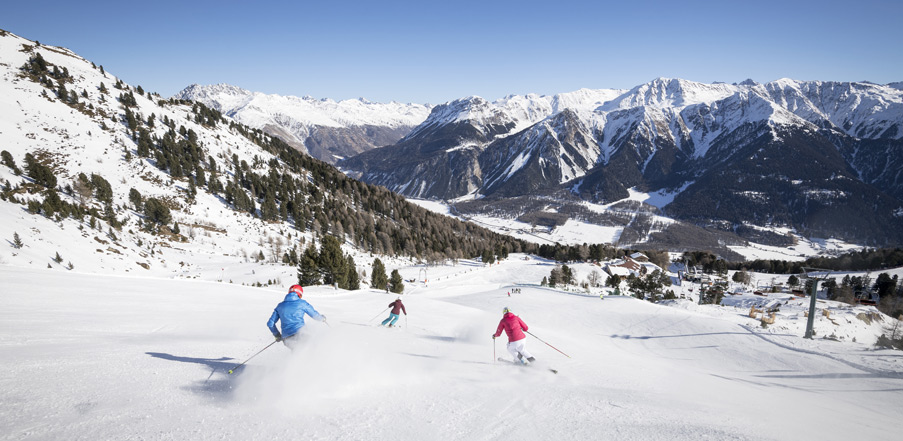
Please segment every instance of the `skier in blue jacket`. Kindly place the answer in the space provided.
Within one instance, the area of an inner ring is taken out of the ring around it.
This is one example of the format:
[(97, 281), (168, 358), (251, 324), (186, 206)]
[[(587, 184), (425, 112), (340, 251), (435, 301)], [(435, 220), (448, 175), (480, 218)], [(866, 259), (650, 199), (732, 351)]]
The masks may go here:
[[(267, 324), (277, 341), (282, 341), (288, 348), (293, 349), (297, 346), (299, 332), (305, 324), (304, 319), (304, 315), (306, 314), (316, 320), (326, 322), (326, 317), (318, 312), (306, 301), (302, 299), (303, 293), (303, 287), (299, 285), (293, 285), (290, 289), (283, 302), (279, 303), (276, 307)], [(276, 322), (281, 320), (281, 334), (276, 326)]]

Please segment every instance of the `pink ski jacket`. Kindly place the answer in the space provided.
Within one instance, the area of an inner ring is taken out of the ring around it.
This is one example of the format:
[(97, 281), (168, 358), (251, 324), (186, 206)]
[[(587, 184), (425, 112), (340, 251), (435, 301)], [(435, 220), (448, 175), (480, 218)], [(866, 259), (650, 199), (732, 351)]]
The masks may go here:
[(509, 342), (518, 341), (524, 339), (525, 335), (523, 331), (528, 331), (528, 327), (519, 317), (509, 311), (503, 317), (499, 324), (496, 332), (493, 336), (497, 337), (501, 335), (503, 329), (504, 329), (508, 337)]

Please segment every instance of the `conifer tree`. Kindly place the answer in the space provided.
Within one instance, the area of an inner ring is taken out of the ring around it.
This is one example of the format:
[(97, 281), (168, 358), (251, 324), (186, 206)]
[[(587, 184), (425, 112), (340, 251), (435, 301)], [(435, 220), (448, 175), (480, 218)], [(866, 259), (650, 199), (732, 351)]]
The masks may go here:
[(129, 192), (129, 200), (134, 206), (136, 210), (140, 210), (142, 203), (142, 196), (139, 191), (132, 187)]
[(371, 279), (371, 288), (383, 290), (387, 289), (388, 278), (385, 267), (383, 263), (379, 258), (375, 258), (372, 268)]
[(346, 257), (346, 267), (347, 273), (346, 280), (347, 285), (344, 289), (352, 290), (356, 290), (360, 289), (360, 277), (357, 271), (355, 262), (352, 256), (349, 253)]
[(68, 98), (68, 92), (62, 79), (58, 81), (58, 86), (56, 91), (58, 99), (65, 102)]
[(323, 284), (343, 286), (347, 283), (347, 277), (346, 261), (342, 253), (339, 241), (336, 237), (327, 235), (322, 238), (320, 252), (318, 262), (323, 278)]
[(148, 198), (144, 204), (144, 213), (150, 221), (160, 224), (167, 224), (172, 220), (170, 210), (159, 200), (155, 198)]
[(389, 290), (393, 293), (399, 294), (403, 293), (404, 289), (403, 279), (397, 269), (392, 271), (389, 282)]
[(39, 162), (29, 153), (25, 154), (26, 170), (26, 174), (35, 180), (38, 184), (48, 188), (52, 188), (56, 187), (57, 179), (51, 168)]
[(92, 173), (90, 183), (94, 190), (96, 199), (102, 202), (112, 202), (113, 198), (113, 193), (111, 184), (105, 179), (102, 176)]
[(561, 274), (562, 278), (561, 281), (566, 285), (570, 285), (575, 283), (575, 276), (571, 268), (564, 264), (561, 268)]
[(300, 259), (298, 270), (298, 283), (304, 286), (319, 285), (320, 283), (320, 279), (319, 266), (317, 262), (318, 254), (316, 248), (312, 242), (305, 250)]
[(487, 264), (491, 266), (495, 261), (495, 259), (494, 255), (492, 251), (488, 249), (487, 249), (483, 251), (482, 256), (482, 260), (484, 264)]
[(14, 232), (13, 239), (13, 244), (14, 248), (19, 249), (21, 249), (24, 245), (20, 237), (17, 232)]
[(2, 157), (1, 163), (13, 170), (14, 174), (19, 175), (21, 174), (21, 170), (17, 166), (10, 152), (4, 150), (0, 153), (0, 157)]
[(188, 178), (189, 182), (189, 187), (187, 191), (187, 195), (189, 200), (194, 200), (197, 194), (197, 189), (195, 184), (195, 180), (192, 176)]
[(554, 267), (550, 272), (548, 280), (548, 286), (552, 287), (556, 287), (562, 280), (561, 267)]

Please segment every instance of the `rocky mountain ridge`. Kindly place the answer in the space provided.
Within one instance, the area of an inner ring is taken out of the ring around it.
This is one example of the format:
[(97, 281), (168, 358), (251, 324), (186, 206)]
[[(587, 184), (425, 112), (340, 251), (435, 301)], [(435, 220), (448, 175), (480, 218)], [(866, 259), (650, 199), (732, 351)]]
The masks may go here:
[[(536, 105), (556, 100), (509, 97), (492, 103), (475, 96), (436, 106), (426, 120), (396, 145), (365, 153), (338, 163), (347, 173), (412, 197), (451, 200), (464, 197), (496, 199), (567, 193), (585, 201), (606, 204), (627, 198), (630, 187), (643, 191), (682, 190), (663, 213), (701, 225), (719, 225), (731, 231), (745, 223), (789, 227), (826, 237), (834, 235), (871, 243), (899, 243), (903, 194), (903, 91), (891, 86), (861, 83), (779, 80), (767, 83), (707, 84), (678, 79), (660, 78), (626, 91), (596, 91), (594, 99), (572, 100), (563, 105)], [(794, 183), (780, 189), (763, 181)], [(749, 205), (747, 200), (768, 200), (768, 205)], [(863, 209), (870, 213), (869, 220), (859, 220)], [(531, 101), (531, 106), (510, 104)]]
[(376, 103), (363, 99), (335, 101), (330, 99), (315, 99), (311, 97), (298, 97), (252, 92), (232, 85), (224, 84), (202, 86), (197, 84), (192, 84), (176, 94), (174, 98), (201, 102), (246, 125), (263, 130), (282, 139), (297, 149), (329, 163), (375, 148), (395, 143), (425, 119), (430, 109), (430, 105), (391, 103)]

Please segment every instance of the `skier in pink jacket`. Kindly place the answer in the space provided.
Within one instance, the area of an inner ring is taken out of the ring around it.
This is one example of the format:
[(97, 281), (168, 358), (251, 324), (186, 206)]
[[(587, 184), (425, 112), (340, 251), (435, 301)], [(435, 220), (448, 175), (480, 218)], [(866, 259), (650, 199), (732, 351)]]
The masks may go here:
[(509, 341), (507, 345), (508, 351), (515, 357), (515, 361), (521, 363), (534, 362), (535, 358), (525, 349), (525, 335), (523, 331), (527, 331), (528, 327), (520, 318), (511, 312), (506, 306), (503, 310), (503, 317), (499, 324), (496, 332), (492, 337), (494, 339), (500, 336), (503, 330), (506, 332)]

